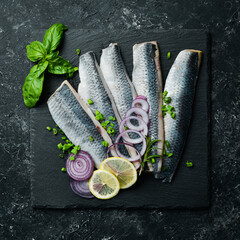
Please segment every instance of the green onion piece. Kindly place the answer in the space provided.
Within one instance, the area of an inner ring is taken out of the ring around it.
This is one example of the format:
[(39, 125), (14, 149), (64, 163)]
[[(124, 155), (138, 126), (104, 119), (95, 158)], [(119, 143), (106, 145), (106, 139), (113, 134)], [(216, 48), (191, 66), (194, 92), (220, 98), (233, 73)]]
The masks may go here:
[(63, 147), (63, 151), (70, 150), (68, 149), (72, 148), (73, 144), (67, 143), (68, 144), (64, 144)]
[(128, 130), (128, 127), (126, 126), (124, 126), (125, 130)]
[(72, 155), (70, 158), (71, 161), (74, 161), (75, 159), (74, 155), (73, 157)]
[(166, 139), (165, 144), (168, 150), (169, 149), (170, 150), (171, 149), (170, 144), (168, 140), (167, 141)]
[(56, 128), (53, 128), (53, 134), (56, 135), (58, 134), (58, 132)]
[(151, 163), (155, 163), (155, 159), (153, 157), (151, 160)]
[(48, 126), (45, 128), (49, 131), (53, 130), (51, 128), (51, 127)]
[(65, 133), (61, 130), (63, 129), (59, 129), (59, 131), (62, 135), (63, 134)]
[(61, 168), (62, 173), (63, 172), (66, 172), (66, 168), (62, 167), (64, 168)]
[(91, 105), (94, 103), (91, 99), (88, 99), (88, 104)]
[(59, 154), (59, 157), (61, 158), (65, 157), (61, 154)]
[(193, 165), (193, 163), (188, 161), (186, 163), (187, 167), (192, 167)]
[(76, 49), (77, 54), (80, 55), (80, 49)]
[(167, 58), (170, 59), (171, 57), (171, 52), (168, 52), (167, 54)]
[(107, 130), (107, 132), (111, 135), (115, 135), (115, 129), (111, 126), (109, 126)]
[(175, 118), (175, 113), (172, 113), (171, 116), (174, 120)]
[(169, 153), (168, 156), (169, 157), (173, 156), (173, 153)]
[(57, 123), (56, 126), (57, 127), (58, 127)]
[(114, 127), (114, 124), (112, 123), (109, 124), (113, 127)]
[(63, 148), (63, 147), (62, 143), (60, 143), (57, 145), (59, 150), (62, 150)]
[(116, 120), (115, 117), (111, 116), (110, 115), (109, 120), (114, 121)]
[(101, 141), (101, 144), (106, 147), (108, 147), (109, 143), (105, 141)]
[(89, 139), (92, 143), (94, 140), (92, 136), (89, 136)]
[(62, 140), (66, 140), (66, 139), (65, 135), (63, 138), (62, 136)]
[(167, 96), (168, 92), (166, 91), (164, 91), (163, 94), (163, 96)]

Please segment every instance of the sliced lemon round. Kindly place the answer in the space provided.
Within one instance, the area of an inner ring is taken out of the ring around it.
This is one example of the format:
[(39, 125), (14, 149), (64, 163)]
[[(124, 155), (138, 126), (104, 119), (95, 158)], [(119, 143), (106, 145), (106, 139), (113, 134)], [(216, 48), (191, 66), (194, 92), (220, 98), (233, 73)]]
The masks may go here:
[(89, 180), (89, 188), (92, 194), (96, 197), (100, 199), (109, 199), (117, 195), (120, 189), (120, 185), (118, 180), (115, 175), (107, 171), (99, 169), (99, 170), (94, 171), (90, 179)]
[(129, 161), (123, 158), (119, 157), (111, 157), (106, 159), (101, 163), (100, 168), (100, 169), (105, 170), (115, 175), (117, 178), (120, 184), (120, 188), (123, 189), (129, 188), (131, 186), (136, 182), (137, 178), (137, 172), (133, 164)]

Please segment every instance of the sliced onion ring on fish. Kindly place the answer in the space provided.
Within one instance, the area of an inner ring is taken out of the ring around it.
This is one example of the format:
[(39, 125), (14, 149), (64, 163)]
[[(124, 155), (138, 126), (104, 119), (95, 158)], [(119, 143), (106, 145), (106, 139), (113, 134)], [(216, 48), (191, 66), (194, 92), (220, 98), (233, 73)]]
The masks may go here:
[(147, 100), (147, 97), (142, 95), (138, 95), (137, 94), (136, 99), (140, 99)]
[[(106, 155), (106, 158), (109, 158), (109, 153), (111, 148), (113, 147), (118, 148), (119, 145), (126, 145), (134, 149), (138, 155), (137, 154), (138, 159), (134, 158), (134, 159), (130, 157), (124, 155), (120, 153), (119, 155), (118, 153), (118, 156), (124, 158), (133, 163), (136, 169), (137, 169), (141, 166), (141, 162), (142, 162), (141, 156), (139, 152), (133, 145), (126, 143), (116, 143), (112, 144), (112, 145), (108, 147)], [(119, 153), (119, 150), (118, 151)]]
[[(132, 139), (128, 137), (128, 141), (125, 141), (129, 144), (135, 144), (142, 143), (142, 147), (140, 152), (140, 156), (143, 156), (146, 150), (147, 146), (146, 140), (144, 136), (140, 133), (138, 131), (132, 130), (127, 130), (119, 134), (115, 141), (115, 143), (119, 143), (119, 141), (122, 136), (122, 139), (124, 135), (126, 136), (130, 133), (135, 133), (139, 135), (141, 137), (137, 139)], [(117, 145), (116, 147), (116, 151), (119, 156), (125, 158), (121, 152), (119, 150)], [(129, 158), (128, 160), (131, 161), (135, 161), (139, 159), (139, 156), (136, 155), (136, 157)]]
[(131, 107), (133, 108), (135, 107), (143, 109), (144, 111), (148, 113), (150, 108), (150, 106), (147, 100), (145, 99), (147, 98), (142, 98), (142, 96), (140, 97), (136, 97), (132, 102)]
[(84, 198), (94, 198), (94, 195), (90, 192), (89, 185), (89, 179), (84, 180), (82, 181), (78, 181), (71, 178), (70, 179), (70, 186), (73, 192), (78, 195)]
[[(129, 117), (128, 117), (122, 120), (122, 121), (119, 128), (121, 133), (122, 132), (125, 131), (124, 125), (125, 125), (131, 130), (135, 130), (142, 133), (145, 136), (147, 136), (148, 132), (148, 127), (146, 123), (140, 118), (136, 116), (131, 116)], [(138, 126), (132, 124), (130, 120), (137, 120), (138, 122)], [(125, 138), (124, 139), (127, 141)]]
[(94, 162), (92, 158), (89, 153), (86, 152), (81, 150), (75, 155), (75, 160), (70, 160), (70, 157), (74, 156), (73, 154), (70, 154), (66, 162), (66, 169), (69, 176), (75, 180), (82, 181), (88, 179), (92, 175), (94, 168)]
[[(130, 144), (138, 144), (144, 141), (145, 139), (145, 138), (142, 133), (138, 132), (140, 131), (132, 130), (126, 130), (122, 132), (117, 136), (117, 137), (115, 141), (115, 143), (119, 142), (120, 138), (123, 138), (124, 141)], [(130, 138), (129, 133), (133, 133), (138, 135), (140, 137), (136, 138)]]
[(142, 120), (147, 124), (149, 123), (149, 117), (147, 113), (147, 112), (142, 109), (137, 107), (132, 107), (134, 108), (130, 108), (127, 112), (126, 111), (125, 118), (129, 117), (134, 113), (139, 116), (141, 116)]

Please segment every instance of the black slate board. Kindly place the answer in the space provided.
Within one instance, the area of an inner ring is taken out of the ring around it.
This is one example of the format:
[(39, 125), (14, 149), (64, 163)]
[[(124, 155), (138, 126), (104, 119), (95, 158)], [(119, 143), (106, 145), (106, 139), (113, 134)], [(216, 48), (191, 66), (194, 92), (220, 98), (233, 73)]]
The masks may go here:
[[(143, 30), (129, 31), (121, 31), (105, 32), (97, 30), (87, 30), (75, 29), (66, 32), (64, 42), (60, 48), (60, 55), (68, 59), (74, 66), (78, 66), (78, 57), (75, 51), (78, 47), (84, 53), (91, 50), (95, 52), (99, 58), (101, 53), (101, 49), (107, 47), (110, 42), (118, 42), (121, 48), (123, 58), (130, 76), (132, 71), (132, 46), (136, 43), (146, 41), (157, 40), (159, 44), (161, 54), (160, 54), (163, 77), (165, 79), (170, 68), (177, 54), (183, 49), (198, 49), (203, 51), (203, 58), (194, 104), (194, 108), (192, 120), (188, 136), (183, 155), (175, 176), (171, 184), (167, 184), (155, 179), (150, 174), (142, 174), (135, 185), (129, 189), (121, 191), (115, 198), (103, 201), (96, 199), (84, 199), (74, 194), (69, 187), (69, 179), (67, 175), (59, 170), (64, 166), (64, 160), (58, 158), (59, 153), (56, 146), (60, 140), (60, 136), (56, 137), (46, 130), (46, 126), (55, 126), (47, 107), (46, 101), (64, 79), (62, 76), (54, 76), (47, 73), (43, 93), (39, 103), (35, 108), (31, 109), (30, 120), (30, 141), (32, 168), (31, 174), (32, 184), (32, 206), (36, 208), (142, 208), (150, 209), (157, 208), (206, 208), (210, 205), (209, 194), (209, 122), (208, 109), (210, 100), (208, 96), (209, 74), (209, 54), (208, 37), (205, 31), (198, 30), (144, 31)], [(40, 30), (33, 33), (32, 40), (42, 40), (44, 34), (44, 30)], [(76, 88), (79, 81), (78, 74), (75, 74), (74, 78), (69, 82)], [(193, 168), (186, 168), (186, 161), (191, 161), (195, 164)], [(170, 51), (172, 56), (170, 60), (167, 59), (167, 52)]]

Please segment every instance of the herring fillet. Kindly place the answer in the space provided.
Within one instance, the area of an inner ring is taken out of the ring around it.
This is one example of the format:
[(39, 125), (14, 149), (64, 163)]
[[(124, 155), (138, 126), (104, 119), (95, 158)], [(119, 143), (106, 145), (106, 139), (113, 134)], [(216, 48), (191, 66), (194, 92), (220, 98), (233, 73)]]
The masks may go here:
[(171, 146), (171, 151), (174, 155), (170, 158), (166, 157), (164, 161), (164, 165), (167, 169), (163, 172), (161, 172), (161, 177), (163, 182), (171, 182), (182, 154), (187, 136), (188, 130), (190, 123), (192, 115), (192, 111), (193, 103), (195, 92), (195, 88), (197, 81), (198, 74), (201, 62), (202, 52), (198, 50), (184, 50), (179, 53), (174, 62), (170, 70), (166, 80), (164, 91), (168, 91), (168, 96), (171, 97), (171, 106), (175, 107), (176, 118), (172, 119), (168, 113), (164, 118), (165, 139), (168, 140)]
[(136, 92), (134, 87), (126, 72), (125, 66), (121, 57), (119, 45), (115, 43), (111, 43), (107, 48), (103, 49), (100, 61), (100, 67), (102, 71), (105, 81), (112, 94), (118, 110), (120, 115), (121, 119), (123, 119), (127, 110), (131, 107), (131, 103), (136, 96)]
[[(78, 88), (78, 92), (82, 97), (87, 104), (90, 98), (94, 103), (88, 107), (94, 112), (97, 110), (105, 116), (106, 120), (111, 116), (115, 116), (119, 123), (120, 117), (116, 107), (113, 97), (107, 92), (104, 86), (104, 82), (101, 70), (98, 64), (94, 52), (88, 52), (80, 56), (79, 61), (79, 72), (80, 82)], [(111, 135), (112, 140), (115, 140), (119, 132), (118, 126), (116, 122), (114, 127), (116, 134), (113, 136)]]
[[(101, 143), (101, 141), (105, 140), (111, 144), (112, 144), (111, 140), (106, 131), (102, 127), (98, 121), (96, 121), (93, 114), (84, 101), (80, 96), (72, 87), (66, 79), (57, 90), (53, 94), (48, 100), (47, 104), (50, 112), (53, 118), (57, 125), (61, 128), (72, 143), (76, 145), (80, 145), (81, 149), (86, 151), (90, 153), (95, 163), (95, 165), (98, 169), (100, 167), (100, 163), (105, 159), (106, 155), (106, 148)], [(89, 136), (93, 136), (94, 142), (89, 142)]]
[[(148, 101), (150, 106), (149, 115), (150, 119), (149, 130), (149, 135), (152, 141), (153, 140), (157, 139), (162, 141), (157, 142), (157, 146), (159, 149), (152, 150), (152, 155), (162, 155), (163, 151), (164, 139), (164, 132), (162, 112), (162, 78), (159, 57), (159, 51), (158, 47), (157, 42), (153, 41), (154, 42), (146, 42), (133, 45), (133, 68), (132, 81), (138, 95), (142, 95), (146, 97)], [(161, 170), (162, 164), (162, 158), (155, 158), (156, 162), (153, 164), (148, 161), (148, 167), (150, 171), (154, 173), (155, 178), (157, 178)]]

